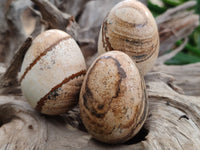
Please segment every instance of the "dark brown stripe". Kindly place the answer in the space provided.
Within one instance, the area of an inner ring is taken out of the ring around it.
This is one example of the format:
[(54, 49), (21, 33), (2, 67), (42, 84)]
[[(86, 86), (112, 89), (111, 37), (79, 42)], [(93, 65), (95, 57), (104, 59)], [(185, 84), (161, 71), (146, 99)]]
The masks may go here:
[(113, 49), (109, 41), (109, 38), (105, 35), (107, 35), (107, 18), (109, 14), (108, 13), (103, 22), (102, 29), (102, 42), (103, 46), (105, 49), (105, 51), (109, 51), (113, 50)]
[[(125, 53), (130, 52), (128, 53), (133, 53), (132, 58), (133, 56), (133, 59), (137, 62), (135, 63), (139, 63), (145, 61), (151, 57), (152, 57), (155, 52), (158, 48), (159, 44), (159, 39), (157, 39), (156, 43), (151, 46), (148, 51), (148, 54), (144, 54), (138, 55), (138, 53), (130, 50), (124, 49), (116, 49)], [(110, 51), (114, 50), (109, 41), (109, 39), (110, 38), (106, 37), (107, 28), (105, 28), (105, 22), (102, 27), (102, 39), (103, 47), (104, 47), (106, 52), (109, 51)], [(137, 43), (137, 41), (130, 41), (125, 38), (123, 39), (127, 41), (125, 42), (134, 43), (134, 42)], [(156, 33), (155, 38), (157, 35)]]
[(48, 97), (51, 93), (52, 92), (57, 89), (59, 88), (64, 84), (70, 81), (70, 80), (74, 80), (73, 79), (78, 77), (82, 75), (85, 75), (86, 74), (86, 70), (81, 70), (81, 71), (71, 75), (72, 76), (70, 76), (66, 78), (60, 83), (54, 87), (42, 98), (38, 101), (36, 108), (39, 112), (40, 111), (42, 110), (42, 106), (46, 103), (45, 102), (48, 98)]
[(140, 56), (132, 56), (136, 58), (134, 60), (137, 62), (135, 63), (139, 63), (145, 61), (154, 55), (154, 52), (155, 54), (157, 50), (159, 45), (158, 46), (159, 42), (159, 39), (158, 39), (155, 45), (156, 46), (152, 45), (152, 47), (150, 51), (149, 49), (150, 53), (145, 55), (141, 55), (141, 57), (142, 58), (143, 56), (143, 59), (139, 59), (140, 57)]
[(21, 83), (22, 81), (25, 77), (26, 75), (31, 69), (40, 59), (41, 57), (47, 54), (47, 52), (51, 51), (54, 47), (60, 43), (61, 41), (66, 40), (70, 38), (71, 38), (71, 36), (67, 36), (67, 37), (62, 38), (58, 40), (50, 46), (36, 58), (35, 59), (26, 69), (20, 80)]
[[(159, 47), (159, 38), (157, 38), (157, 40), (155, 44), (152, 44), (152, 46), (148, 48), (147, 54), (138, 54), (138, 53), (133, 51), (130, 49), (131, 50), (123, 49), (114, 49), (117, 50), (121, 51), (127, 54), (128, 53), (133, 53), (128, 56), (132, 57), (135, 61), (137, 63), (139, 63), (145, 61), (154, 55)], [(127, 40), (125, 41), (130, 43), (135, 41), (130, 41)], [(144, 52), (139, 52), (142, 53)], [(123, 38), (122, 40), (124, 40)], [(155, 36), (156, 38), (156, 35)]]
[[(103, 46), (105, 49), (105, 51), (109, 51), (113, 50), (113, 46), (112, 48), (110, 41), (109, 43), (109, 37), (107, 37), (107, 23), (108, 25), (107, 20), (108, 18), (110, 13), (108, 13), (103, 22), (102, 27), (102, 40)], [(127, 25), (128, 28), (131, 25), (133, 28), (138, 27), (142, 28), (143, 27), (147, 24), (147, 19), (145, 14), (141, 10), (136, 7), (132, 6), (132, 7), (125, 5), (126, 6), (122, 6), (118, 8), (126, 8), (128, 7), (133, 8), (137, 10), (142, 14), (144, 19), (145, 19), (145, 22), (142, 24), (137, 24), (126, 22), (122, 20), (116, 16), (116, 22), (121, 23), (119, 22), (123, 22), (123, 25)]]
[[(152, 45), (146, 53), (148, 54), (138, 54), (138, 52), (136, 52), (129, 50), (124, 47), (124, 49), (117, 49), (112, 47), (110, 41), (109, 42), (109, 38), (107, 35), (108, 30), (107, 27), (108, 23), (107, 18), (108, 20), (109, 13), (108, 13), (103, 22), (102, 29), (102, 40), (103, 46), (105, 50), (106, 51), (119, 50), (126, 53), (129, 52), (134, 54), (132, 56), (136, 63), (140, 63), (147, 60), (148, 59), (153, 56), (153, 55), (157, 49), (159, 45), (159, 39), (157, 39), (156, 43)], [(126, 8), (128, 7), (133, 8), (140, 12), (143, 17), (145, 20), (146, 21), (142, 24), (137, 24), (126, 22), (122, 20), (116, 16), (116, 20), (115, 21), (119, 23), (117, 24), (122, 24), (122, 21), (124, 26), (127, 25), (127, 27), (133, 26), (131, 27), (135, 28), (133, 27), (139, 27), (141, 28), (145, 26), (148, 22), (145, 13), (136, 7), (132, 6), (129, 6), (125, 5), (118, 8)], [(123, 40), (130, 44), (132, 44), (136, 46), (139, 46), (144, 43), (149, 43), (152, 41), (150, 40), (131, 40), (130, 38), (130, 40), (125, 36), (120, 35), (121, 40)], [(152, 39), (156, 38), (159, 35), (155, 34), (153, 38), (152, 36)], [(114, 34), (116, 34), (112, 31), (109, 32), (111, 32)], [(144, 52), (145, 51), (141, 52), (144, 53)]]

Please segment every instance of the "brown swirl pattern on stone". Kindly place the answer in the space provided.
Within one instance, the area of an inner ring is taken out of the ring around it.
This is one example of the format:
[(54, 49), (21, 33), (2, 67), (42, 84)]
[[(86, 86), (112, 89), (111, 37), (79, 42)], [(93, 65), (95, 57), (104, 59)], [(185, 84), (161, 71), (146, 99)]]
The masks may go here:
[(159, 49), (159, 36), (156, 22), (150, 11), (141, 3), (137, 1), (124, 1), (119, 3), (111, 9), (111, 10), (105, 18), (102, 25), (100, 36), (101, 38), (98, 46), (98, 50), (100, 53), (115, 50), (119, 50), (129, 55), (137, 64), (142, 73), (142, 74), (146, 74), (150, 69), (154, 63), (157, 57)]
[(129, 56), (124, 53), (117, 51), (111, 51), (104, 54), (97, 58), (88, 70), (82, 85), (79, 102), (80, 109), (81, 115), (82, 120), (86, 128), (92, 136), (99, 140), (103, 142), (110, 143), (120, 143), (126, 141), (136, 134), (140, 129), (144, 123), (148, 111), (147, 100), (144, 81), (134, 63)]
[[(78, 102), (78, 97), (81, 86), (86, 70), (83, 70), (66, 78), (60, 83), (54, 87), (42, 98), (38, 102), (36, 108), (36, 110), (45, 114), (54, 115), (66, 112), (70, 109), (74, 107)], [(70, 90), (73, 89), (75, 90)]]

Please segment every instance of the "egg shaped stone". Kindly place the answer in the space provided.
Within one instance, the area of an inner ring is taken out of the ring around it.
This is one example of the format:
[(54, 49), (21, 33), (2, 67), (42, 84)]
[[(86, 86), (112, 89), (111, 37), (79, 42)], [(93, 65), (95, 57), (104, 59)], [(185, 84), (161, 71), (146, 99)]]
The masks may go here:
[(79, 101), (80, 113), (83, 123), (89, 133), (96, 139), (102, 142), (115, 144), (118, 143), (122, 143), (128, 140), (138, 133), (144, 123), (147, 116), (148, 109), (148, 105), (144, 80), (132, 59), (126, 54), (122, 52), (118, 51), (110, 51), (99, 56), (93, 63), (89, 68), (85, 76), (81, 89)]
[(151, 13), (145, 5), (138, 1), (134, 0), (125, 0), (115, 5), (107, 15), (104, 20), (99, 34), (98, 45), (98, 50), (99, 54), (109, 51), (115, 50), (116, 49), (126, 53), (135, 61), (142, 75), (146, 74), (150, 71), (156, 60), (159, 52), (159, 36), (156, 22), (154, 18)]
[(21, 88), (24, 95), (33, 108), (44, 114), (51, 115), (56, 115), (61, 114), (66, 112), (75, 106), (78, 102), (80, 90), (84, 76), (86, 72), (86, 66), (84, 58), (81, 51), (79, 47), (75, 41), (71, 36), (64, 32), (60, 30), (52, 29), (44, 32), (39, 35), (33, 40), (32, 44), (25, 55), (22, 65), (20, 73)]

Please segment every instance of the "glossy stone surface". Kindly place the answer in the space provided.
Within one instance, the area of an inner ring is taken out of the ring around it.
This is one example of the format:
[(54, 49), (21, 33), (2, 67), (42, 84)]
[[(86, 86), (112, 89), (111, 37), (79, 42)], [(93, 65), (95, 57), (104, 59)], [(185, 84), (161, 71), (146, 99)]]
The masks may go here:
[(107, 51), (118, 50), (124, 52), (130, 56), (136, 63), (139, 69), (144, 76), (148, 71), (150, 71), (155, 62), (158, 55), (159, 49), (159, 37), (158, 32), (157, 25), (154, 18), (148, 8), (140, 2), (135, 0), (126, 0), (121, 2), (114, 6), (105, 18), (100, 31), (99, 36), (98, 45), (98, 49), (99, 55)]
[(50, 115), (55, 115), (67, 112), (71, 108), (78, 103), (78, 97), (80, 89), (86, 69), (85, 61), (81, 51), (74, 39), (73, 39), (66, 33), (62, 31), (58, 30), (49, 30), (42, 33), (35, 38), (31, 46), (27, 52), (24, 59), (21, 70), (20, 75), (21, 85), (22, 91), (24, 95), (30, 104), (35, 108), (42, 113)]
[(112, 51), (104, 54), (98, 57), (92, 64), (87, 72), (82, 85), (81, 90), (79, 101), (80, 112), (82, 120), (86, 128), (91, 135), (98, 140), (107, 143), (122, 143), (128, 140), (134, 136), (139, 131), (143, 124), (146, 118), (148, 110), (148, 106), (146, 94), (145, 86), (143, 78), (140, 74), (135, 64), (130, 57), (126, 54), (122, 52), (118, 51)]

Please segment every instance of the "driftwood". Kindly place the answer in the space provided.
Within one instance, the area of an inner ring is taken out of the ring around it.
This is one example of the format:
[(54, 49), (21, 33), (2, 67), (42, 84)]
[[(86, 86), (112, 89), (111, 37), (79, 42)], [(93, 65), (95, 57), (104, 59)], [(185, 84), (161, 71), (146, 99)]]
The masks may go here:
[(20, 15), (25, 8), (27, 8), (28, 5), (30, 5), (30, 2), (28, 1), (23, 2), (22, 0), (11, 2), (12, 1), (2, 0), (0, 2), (0, 46), (0, 62), (2, 62), (9, 63), (14, 54), (15, 50), (22, 44), (25, 39), (26, 36), (23, 27), (22, 29), (23, 25), (20, 19)]
[[(115, 146), (103, 144), (93, 139), (80, 127), (81, 123), (79, 119), (79, 115), (77, 109), (75, 109), (67, 114), (60, 116), (50, 117), (41, 115), (31, 108), (22, 96), (0, 96), (0, 113), (1, 123), (0, 121), (1, 129), (0, 127), (1, 138), (0, 145), (1, 149), (107, 149), (151, 149), (198, 149), (200, 142), (200, 102), (200, 97), (194, 96), (187, 96), (179, 93), (179, 92), (174, 84), (174, 80), (173, 76), (158, 72), (153, 72), (148, 74), (145, 78), (149, 100), (149, 115), (143, 128), (137, 136), (124, 144)], [(177, 67), (176, 74), (182, 76), (181, 67)], [(192, 78), (196, 78), (195, 73), (196, 75), (200, 72), (194, 70)], [(197, 64), (189, 66), (191, 68)]]
[[(19, 41), (26, 41), (17, 43), (15, 49), (16, 51), (14, 56), (13, 48), (8, 47), (8, 51), (5, 55), (12, 60), (8, 68), (8, 63), (2, 48), (5, 47), (5, 43), (12, 44), (10, 36), (2, 34), (11, 29), (6, 27), (6, 31), (0, 30), (0, 38), (7, 37), (6, 41), (0, 43), (1, 60), (0, 69), (0, 136), (0, 149), (19, 150), (28, 149), (49, 150), (57, 149), (61, 150), (68, 149), (132, 149), (136, 150), (145, 149), (186, 149), (197, 150), (200, 146), (200, 79), (200, 63), (181, 66), (168, 66), (164, 65), (164, 61), (170, 58), (180, 51), (187, 42), (187, 38), (180, 47), (176, 48), (172, 54), (163, 55), (159, 57), (152, 71), (145, 76), (145, 80), (149, 99), (149, 115), (141, 131), (133, 138), (124, 144), (116, 145), (109, 145), (101, 143), (93, 139), (86, 131), (80, 119), (78, 106), (72, 110), (65, 114), (57, 116), (47, 116), (39, 113), (29, 106), (21, 92), (17, 77), (18, 72), (24, 55), (31, 43), (32, 39), (30, 36), (25, 40), (25, 34), (23, 29), (15, 36), (19, 36)], [(69, 1), (68, 5), (61, 7), (62, 1), (52, 1), (59, 9), (56, 8), (46, 0), (31, 0), (37, 5), (38, 10), (34, 10), (35, 6), (32, 4), (26, 4), (28, 9), (34, 14), (36, 21), (33, 37), (42, 31), (41, 26), (45, 28), (56, 28), (71, 32), (75, 37), (83, 52), (89, 65), (96, 56), (96, 46), (98, 31), (100, 24), (91, 19), (87, 26), (83, 26), (85, 20), (80, 18), (89, 18), (92, 13), (87, 12), (93, 6), (97, 4), (99, 5), (107, 2), (106, 0), (92, 1)], [(198, 24), (198, 16), (190, 12), (185, 13), (185, 9), (190, 8), (196, 4), (192, 1), (180, 7), (172, 9), (161, 16), (157, 19), (161, 39), (161, 48), (170, 44), (172, 49), (174, 38), (180, 39), (185, 38), (185, 34), (189, 34)], [(17, 0), (9, 4), (5, 1), (0, 2), (2, 4), (7, 4), (6, 12), (10, 11), (11, 7), (21, 0)], [(45, 17), (52, 13), (50, 12), (54, 12), (57, 14), (53, 20)], [(67, 13), (74, 15), (75, 20), (71, 21), (71, 15), (65, 18), (66, 14), (62, 14)], [(109, 8), (100, 7), (98, 11), (108, 11)], [(66, 11), (67, 8), (77, 8), (77, 11), (72, 10)], [(47, 9), (39, 10), (43, 7), (54, 9), (55, 11)], [(174, 17), (180, 19), (179, 22), (174, 21)], [(178, 13), (181, 9), (185, 15)], [(67, 20), (62, 23), (63, 18)], [(20, 8), (25, 10), (25, 6)], [(7, 20), (6, 16), (2, 19)], [(95, 14), (100, 18), (104, 18)], [(64, 11), (61, 14), (60, 10)], [(56, 21), (59, 23), (52, 23)]]

